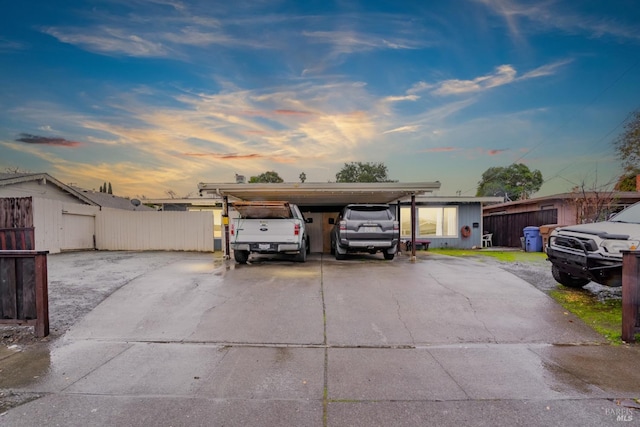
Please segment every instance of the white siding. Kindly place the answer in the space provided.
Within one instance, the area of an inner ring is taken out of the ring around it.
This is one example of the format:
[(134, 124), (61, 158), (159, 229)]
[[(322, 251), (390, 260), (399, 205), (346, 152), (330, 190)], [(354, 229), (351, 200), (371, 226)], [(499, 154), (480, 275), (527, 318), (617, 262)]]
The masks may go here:
[(170, 211), (152, 212), (128, 211), (104, 208), (96, 215), (96, 249), (101, 250), (176, 250), (212, 252), (214, 248), (213, 233), (213, 217), (210, 212), (174, 212)]

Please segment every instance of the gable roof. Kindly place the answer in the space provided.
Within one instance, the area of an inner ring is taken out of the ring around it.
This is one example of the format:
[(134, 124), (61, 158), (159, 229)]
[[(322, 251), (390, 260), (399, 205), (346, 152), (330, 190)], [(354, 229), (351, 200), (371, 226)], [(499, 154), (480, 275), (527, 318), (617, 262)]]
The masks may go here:
[(87, 204), (96, 206), (98, 204), (75, 189), (59, 181), (46, 173), (0, 173), (0, 186), (7, 186), (26, 182), (39, 181), (45, 183), (49, 183), (57, 187), (62, 191), (78, 199)]
[(131, 210), (142, 211), (146, 210), (151, 211), (156, 210), (143, 204), (137, 206), (133, 204), (131, 199), (107, 193), (97, 192), (94, 190), (88, 190), (77, 187), (71, 187), (74, 189), (93, 201), (93, 202), (102, 207), (126, 210)]

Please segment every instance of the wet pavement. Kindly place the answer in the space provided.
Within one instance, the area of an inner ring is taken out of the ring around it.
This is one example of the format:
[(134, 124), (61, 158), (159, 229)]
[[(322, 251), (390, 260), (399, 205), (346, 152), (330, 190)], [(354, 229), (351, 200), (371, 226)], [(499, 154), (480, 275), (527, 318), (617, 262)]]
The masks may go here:
[(0, 425), (129, 426), (339, 426), (490, 425), (494, 426), (569, 425), (594, 426), (640, 424), (640, 412), (631, 408), (640, 396), (640, 346), (608, 346), (603, 338), (532, 285), (494, 266), (456, 258), (421, 256), (414, 264), (403, 255), (388, 263), (379, 256), (354, 256), (344, 262), (313, 254), (304, 265), (284, 260), (259, 260), (247, 266), (217, 261), (210, 255), (189, 253), (165, 259), (117, 290), (55, 342), (24, 350), (3, 348), (0, 352), (0, 390), (39, 398), (0, 415)]

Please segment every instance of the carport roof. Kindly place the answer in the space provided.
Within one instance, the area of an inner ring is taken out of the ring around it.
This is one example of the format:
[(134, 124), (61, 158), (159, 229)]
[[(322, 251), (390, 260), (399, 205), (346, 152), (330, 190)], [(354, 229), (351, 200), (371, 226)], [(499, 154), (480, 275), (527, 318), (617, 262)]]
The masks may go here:
[(392, 182), (372, 183), (294, 183), (262, 184), (258, 183), (244, 184), (199, 183), (198, 187), (201, 195), (209, 194), (221, 197), (228, 197), (230, 201), (237, 200), (255, 201), (284, 200), (300, 206), (332, 206), (345, 205), (351, 203), (390, 203), (414, 195), (423, 195), (440, 189), (440, 181), (433, 182), (407, 183)]

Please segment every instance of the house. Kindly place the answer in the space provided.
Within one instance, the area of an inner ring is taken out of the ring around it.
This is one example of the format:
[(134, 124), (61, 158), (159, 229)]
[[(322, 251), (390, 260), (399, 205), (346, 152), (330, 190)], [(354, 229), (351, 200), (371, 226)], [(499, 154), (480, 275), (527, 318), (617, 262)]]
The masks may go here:
[[(75, 250), (176, 250), (213, 251), (213, 220), (210, 214), (199, 212), (159, 212), (135, 200), (66, 185), (46, 173), (26, 174), (5, 174), (0, 174), (0, 229), (33, 227), (31, 234), (34, 238), (34, 250), (52, 253)], [(7, 218), (20, 218), (20, 224), (13, 220), (2, 221)]]
[(483, 228), (493, 234), (493, 245), (512, 247), (520, 247), (524, 227), (531, 226), (554, 225), (571, 225), (602, 220), (632, 204), (640, 201), (640, 192), (593, 192), (577, 193), (571, 192), (504, 203), (491, 204), (483, 206)]

